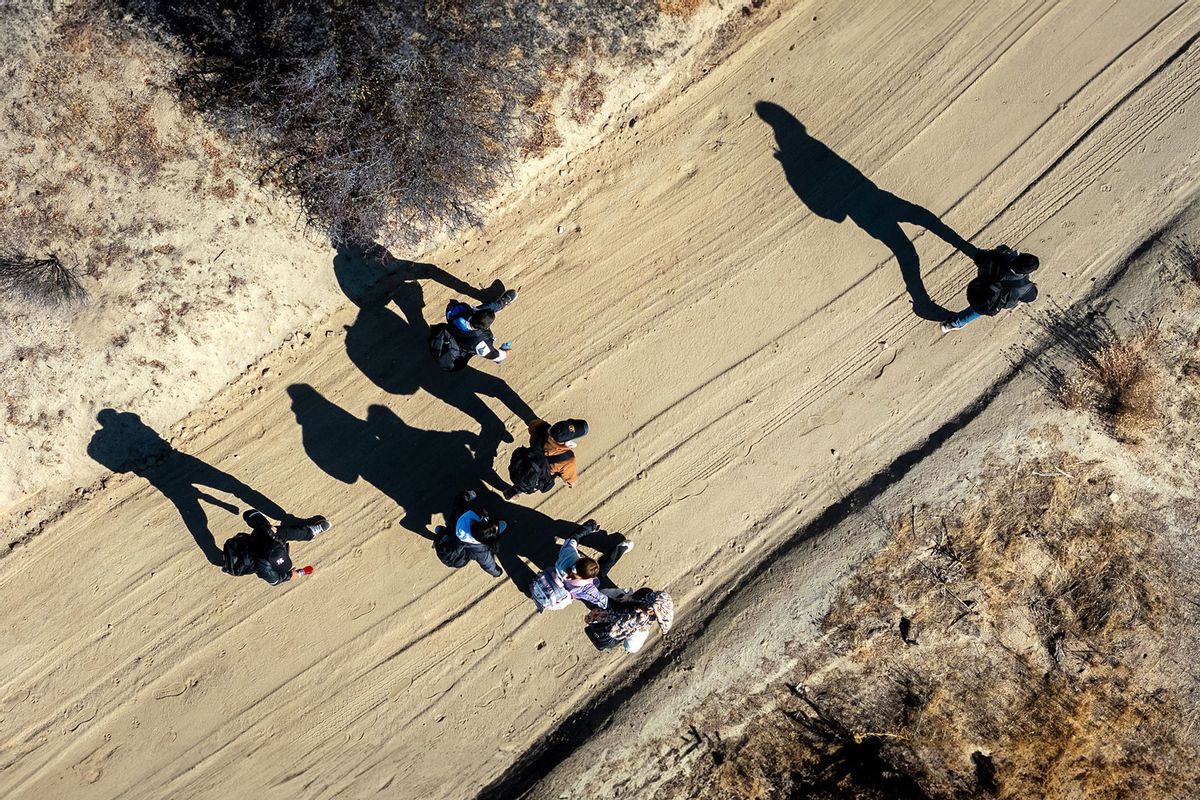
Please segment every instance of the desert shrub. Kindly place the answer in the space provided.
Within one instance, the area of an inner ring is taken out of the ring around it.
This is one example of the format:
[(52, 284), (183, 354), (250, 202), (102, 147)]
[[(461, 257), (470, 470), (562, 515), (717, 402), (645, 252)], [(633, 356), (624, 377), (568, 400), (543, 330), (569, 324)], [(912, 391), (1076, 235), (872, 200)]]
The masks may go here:
[[(1181, 693), (1161, 687), (1170, 669), (1157, 661), (1176, 646), (1181, 583), (1143, 512), (1114, 500), (1115, 477), (1098, 462), (1081, 462), (1060, 452), (1044, 458), (987, 468), (980, 477), (981, 495), (948, 509), (913, 508), (895, 519), (892, 541), (864, 565), (836, 598), (823, 624), (824, 635), (800, 655), (798, 703), (781, 687), (763, 709), (774, 717), (745, 726), (746, 738), (729, 747), (719, 769), (697, 768), (686, 779), (691, 788), (711, 785), (722, 773), (745, 777), (754, 797), (1052, 797), (1061, 798), (1160, 797), (1168, 787), (1186, 785), (1194, 773)], [(721, 797), (734, 795), (706, 790), (677, 796)], [(796, 724), (792, 730), (781, 724), (776, 708)], [(883, 792), (879, 777), (886, 776), (893, 784)]]
[(433, 233), (479, 223), (482, 206), (536, 136), (546, 137), (529, 114), (548, 73), (586, 57), (620, 54), (646, 56), (645, 33), (658, 14), (654, 0), (590, 0), (393, 2), (378, 0), (350, 3), (279, 0), (198, 0), (186, 4), (165, 0), (113, 0), (118, 11), (150, 26), (179, 48), (178, 88), (184, 100), (225, 132), (250, 145), (261, 164), (260, 178), (298, 196), (308, 222), (335, 241), (373, 240), (410, 245)]
[(1169, 252), (1175, 264), (1181, 271), (1188, 282), (1195, 287), (1200, 288), (1200, 248), (1195, 245), (1185, 236), (1180, 235), (1169, 244)]
[(62, 263), (54, 253), (42, 258), (31, 257), (11, 249), (0, 249), (0, 294), (40, 306), (54, 306), (82, 300), (85, 293), (72, 268)]
[(700, 0), (658, 0), (658, 5), (662, 13), (673, 16), (682, 17), (688, 17), (696, 13), (700, 5)]
[(1065, 407), (1077, 410), (1094, 412), (1120, 440), (1134, 441), (1157, 424), (1162, 416), (1161, 399), (1164, 383), (1164, 372), (1155, 354), (1159, 336), (1153, 328), (1145, 327), (1125, 339), (1110, 338), (1086, 358), (1077, 374), (1067, 377), (1060, 388), (1059, 396)]

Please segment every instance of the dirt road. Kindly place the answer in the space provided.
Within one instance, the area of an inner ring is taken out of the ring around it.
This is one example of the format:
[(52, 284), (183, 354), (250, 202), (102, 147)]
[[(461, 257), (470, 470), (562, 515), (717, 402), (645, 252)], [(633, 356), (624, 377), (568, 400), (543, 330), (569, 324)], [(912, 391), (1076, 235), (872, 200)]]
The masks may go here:
[[(635, 659), (598, 657), (582, 635), (577, 610), (539, 617), (511, 580), (442, 568), (420, 532), (439, 519), (459, 485), (484, 473), (473, 459), (512, 451), (497, 439), (502, 427), (519, 440), (526, 404), (543, 418), (586, 417), (594, 432), (580, 443), (581, 482), (507, 511), (514, 531), (502, 563), (518, 582), (555, 553), (551, 536), (590, 516), (639, 542), (616, 569), (619, 582), (668, 587), (677, 598), (677, 638), (713, 589), (952, 417), (1006, 367), (1006, 348), (1028, 334), (1031, 318), (1017, 312), (944, 338), (931, 318), (960, 309), (971, 262), (941, 237), (987, 246), (1007, 242), (1041, 254), (1044, 303), (1070, 302), (1107, 277), (1120, 255), (1190, 198), (1195, 189), (1199, 9), (1176, 0), (776, 3), (778, 16), (704, 79), (542, 181), (455, 248), (422, 259), (477, 287), (499, 279), (522, 295), (497, 321), (498, 334), (515, 342), (511, 361), (466, 377), (432, 373), (423, 348), (424, 327), (463, 286), (434, 268), (390, 262), (389, 295), (361, 290), (363, 270), (349, 253), (333, 263), (354, 301), (195, 414), (195, 433), (164, 456), (153, 432), (115, 414), (92, 443), (99, 459), (137, 438), (161, 457), (116, 480), (0, 562), (0, 604), (6, 609), (0, 695), (0, 794), (10, 798), (313, 797), (470, 797)], [(242, 529), (232, 510), (264, 499), (298, 515), (328, 514), (335, 530), (292, 554), (317, 573), (281, 589), (221, 575), (199, 550)]]

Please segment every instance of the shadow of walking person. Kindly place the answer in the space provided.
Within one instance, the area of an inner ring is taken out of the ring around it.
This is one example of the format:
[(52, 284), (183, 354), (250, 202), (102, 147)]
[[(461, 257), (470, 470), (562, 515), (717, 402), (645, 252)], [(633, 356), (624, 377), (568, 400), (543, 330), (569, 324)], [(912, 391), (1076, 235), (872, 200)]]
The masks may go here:
[(403, 527), (432, 540), (431, 519), (446, 511), (449, 496), (456, 490), (471, 489), (482, 490), (477, 463), (479, 437), (466, 431), (447, 432), (415, 428), (407, 424), (390, 409), (381, 405), (370, 405), (365, 419), (360, 419), (323, 396), (307, 384), (295, 384), (287, 388), (307, 456), (326, 473), (342, 483), (353, 484), (361, 477), (399, 505), (404, 510)]
[(154, 430), (143, 422), (138, 414), (106, 408), (99, 412), (97, 419), (101, 426), (93, 435), (87, 449), (89, 456), (113, 472), (131, 472), (145, 479), (173, 503), (194, 540), (211, 563), (217, 567), (223, 564), (222, 552), (210, 531), (203, 501), (236, 515), (240, 511), (236, 506), (200, 490), (201, 486), (232, 495), (249, 507), (257, 508), (275, 519), (293, 521), (277, 504), (236, 478), (188, 454), (176, 450)]
[(346, 348), (348, 357), (373, 383), (391, 394), (410, 395), (422, 390), (473, 418), (479, 426), (478, 461), (486, 468), (485, 481), (499, 489), (507, 487), (495, 471), (494, 463), (500, 443), (514, 441), (501, 418), (484, 401), (487, 396), (498, 400), (527, 425), (536, 416), (530, 406), (500, 377), (471, 367), (451, 375), (441, 371), (428, 352), (430, 328), (424, 317), (425, 298), (421, 280), (432, 280), (459, 295), (482, 300), (498, 297), (505, 289), (499, 281), (487, 290), (477, 289), (432, 264), (397, 260), (379, 245), (368, 249), (341, 246), (334, 260), (335, 274), (346, 296), (360, 308), (355, 322), (346, 328)]
[(921, 277), (919, 256), (913, 244), (899, 225), (903, 222), (924, 227), (972, 259), (978, 250), (927, 209), (881, 189), (852, 165), (820, 141), (808, 134), (804, 125), (785, 109), (773, 102), (759, 101), (755, 106), (758, 116), (773, 128), (778, 148), (775, 156), (782, 166), (789, 184), (798, 197), (818, 216), (840, 223), (848, 217), (866, 233), (889, 248), (896, 259), (915, 314), (927, 320), (945, 320), (952, 313), (934, 302), (926, 290)]

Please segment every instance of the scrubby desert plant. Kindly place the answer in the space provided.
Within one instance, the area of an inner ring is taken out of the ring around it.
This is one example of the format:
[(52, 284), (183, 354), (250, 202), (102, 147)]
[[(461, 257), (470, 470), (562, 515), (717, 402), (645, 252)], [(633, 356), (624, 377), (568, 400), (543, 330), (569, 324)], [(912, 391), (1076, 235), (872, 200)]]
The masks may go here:
[(0, 294), (40, 306), (54, 306), (82, 300), (85, 293), (72, 268), (64, 263), (53, 253), (41, 258), (29, 256), (9, 248), (0, 249)]
[(261, 164), (260, 177), (299, 197), (308, 222), (335, 241), (371, 241), (412, 244), (432, 233), (479, 223), (482, 206), (521, 155), (535, 131), (528, 118), (531, 103), (550, 71), (585, 55), (644, 52), (644, 34), (658, 13), (654, 0), (575, 0), (401, 3), (379, 0), (350, 3), (278, 0), (198, 0), (184, 4), (162, 0), (113, 0), (121, 12), (142, 20), (178, 45), (183, 54), (177, 81), (183, 98), (226, 132), (253, 146)]
[(1187, 281), (1196, 288), (1200, 288), (1200, 247), (1195, 246), (1187, 236), (1180, 235), (1173, 240), (1169, 246), (1171, 256)]
[(1154, 329), (1145, 327), (1124, 339), (1111, 338), (1087, 358), (1077, 373), (1065, 379), (1059, 391), (1059, 398), (1067, 408), (1094, 412), (1119, 439), (1135, 440), (1158, 423), (1162, 415), (1161, 397), (1164, 385), (1164, 371), (1155, 356), (1158, 336)]

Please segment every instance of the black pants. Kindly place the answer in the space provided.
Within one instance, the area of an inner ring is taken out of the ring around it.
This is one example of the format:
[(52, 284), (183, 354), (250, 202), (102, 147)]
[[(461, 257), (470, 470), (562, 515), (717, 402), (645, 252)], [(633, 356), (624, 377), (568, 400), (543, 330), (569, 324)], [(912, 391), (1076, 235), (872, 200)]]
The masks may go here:
[(290, 541), (310, 541), (314, 538), (314, 534), (310, 526), (304, 525), (282, 525), (274, 526), (274, 532), (270, 521), (260, 513), (246, 517), (247, 521), (251, 526), (254, 535), (265, 535), (285, 542)]
[(618, 546), (615, 546), (607, 552), (600, 556), (598, 560), (600, 571), (600, 576), (606, 577), (610, 569), (618, 562), (626, 550), (620, 547), (618, 542)]

